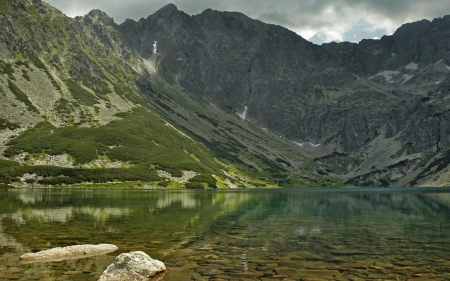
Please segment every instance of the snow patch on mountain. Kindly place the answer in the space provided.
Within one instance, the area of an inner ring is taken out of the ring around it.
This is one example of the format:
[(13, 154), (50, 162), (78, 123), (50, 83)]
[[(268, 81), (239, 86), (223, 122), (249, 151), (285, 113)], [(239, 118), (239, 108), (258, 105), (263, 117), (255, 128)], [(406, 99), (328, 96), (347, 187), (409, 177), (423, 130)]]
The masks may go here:
[(247, 110), (248, 112), (248, 106), (244, 106), (244, 112), (242, 114), (238, 113), (236, 113), (238, 116), (244, 120), (246, 120)]
[(304, 143), (301, 143), (294, 141), (294, 143), (301, 147), (303, 147)]
[(153, 61), (145, 59), (142, 58), (142, 60), (146, 69), (149, 73), (156, 73), (156, 67)]
[[(310, 142), (309, 142), (307, 143), (306, 143), (307, 146), (318, 147), (322, 144), (314, 144)], [(305, 143), (300, 143), (295, 141), (293, 142), (299, 146), (300, 147), (302, 147), (306, 144)]]
[(418, 69), (418, 64), (413, 62), (412, 62), (406, 66), (405, 67), (406, 69), (414, 71)]
[(157, 54), (157, 41), (154, 41), (153, 48), (153, 53), (156, 54)]
[(370, 80), (374, 78), (379, 76), (383, 76), (387, 82), (392, 83), (394, 82), (393, 79), (394, 76), (400, 73), (399, 71), (393, 71), (388, 70), (380, 72), (373, 76), (368, 78)]

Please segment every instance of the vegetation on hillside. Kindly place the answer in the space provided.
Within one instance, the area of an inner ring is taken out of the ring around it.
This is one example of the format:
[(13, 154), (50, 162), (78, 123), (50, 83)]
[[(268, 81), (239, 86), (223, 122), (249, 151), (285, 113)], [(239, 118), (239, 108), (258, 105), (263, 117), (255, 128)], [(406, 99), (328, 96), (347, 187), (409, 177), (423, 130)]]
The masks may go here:
[[(25, 104), (28, 111), (33, 113), (26, 124), (7, 119), (7, 114), (0, 116), (0, 130), (27, 126), (28, 130), (17, 136), (2, 140), (6, 147), (2, 154), (4, 158), (0, 163), (0, 184), (23, 182), (57, 185), (66, 184), (124, 182), (133, 181), (161, 187), (180, 187), (193, 188), (286, 186), (307, 182), (310, 186), (322, 183), (299, 178), (291, 171), (297, 168), (286, 158), (290, 155), (285, 147), (282, 154), (268, 144), (276, 138), (273, 147), (278, 145), (278, 136), (268, 136), (257, 126), (239, 125), (240, 119), (234, 120), (234, 113), (222, 119), (210, 109), (207, 100), (187, 94), (180, 89), (171, 87), (175, 82), (171, 76), (161, 72), (159, 78), (151, 79), (147, 74), (141, 60), (121, 42), (115, 26), (104, 25), (100, 19), (70, 19), (45, 4), (8, 0), (0, 3), (0, 8), (14, 28), (14, 33), (10, 34), (15, 46), (8, 59), (0, 59), (0, 75), (15, 99)], [(55, 91), (62, 96), (54, 101), (53, 108), (45, 108), (33, 102), (45, 99), (45, 89), (39, 97), (30, 97), (33, 93), (25, 89), (27, 82), (33, 82), (33, 71), (43, 72), (48, 85), (53, 85)], [(35, 164), (37, 158), (66, 155), (73, 161), (73, 167), (62, 167), (56, 162)], [(194, 171), (197, 175), (182, 183), (174, 183), (159, 175), (157, 171), (165, 171), (173, 177), (182, 177), (184, 171)], [(105, 107), (111, 110), (114, 120), (106, 124), (97, 121), (102, 120)], [(99, 159), (111, 162), (109, 166), (99, 167), (93, 164)], [(36, 112), (43, 118), (35, 121)], [(17, 20), (19, 12), (22, 20)]]

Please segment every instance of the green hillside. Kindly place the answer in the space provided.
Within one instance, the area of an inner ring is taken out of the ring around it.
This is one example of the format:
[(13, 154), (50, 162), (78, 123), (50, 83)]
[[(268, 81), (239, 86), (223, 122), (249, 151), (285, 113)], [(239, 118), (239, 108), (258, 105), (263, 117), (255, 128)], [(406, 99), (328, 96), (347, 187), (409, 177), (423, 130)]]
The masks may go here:
[(6, 40), (0, 44), (3, 51), (0, 56), (0, 94), (3, 99), (0, 111), (0, 183), (4, 185), (36, 187), (47, 185), (76, 185), (127, 186), (147, 188), (201, 188), (270, 187), (303, 184), (316, 185), (327, 183), (300, 175), (295, 163), (306, 159), (301, 154), (293, 155), (290, 151), (290, 143), (268, 133), (258, 127), (242, 121), (237, 116), (213, 107), (207, 100), (197, 98), (186, 92), (160, 70), (158, 74), (152, 73), (152, 62), (141, 59), (123, 44), (118, 27), (104, 14), (97, 10), (82, 18), (71, 19), (42, 1), (8, 0), (0, 3), (0, 10), (4, 15), (0, 24), (10, 28), (2, 28), (0, 33)]

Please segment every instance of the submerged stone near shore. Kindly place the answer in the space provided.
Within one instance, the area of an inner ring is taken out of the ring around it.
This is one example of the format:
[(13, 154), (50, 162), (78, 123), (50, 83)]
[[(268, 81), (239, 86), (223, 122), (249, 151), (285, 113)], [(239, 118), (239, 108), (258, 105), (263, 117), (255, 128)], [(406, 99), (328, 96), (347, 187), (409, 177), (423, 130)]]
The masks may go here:
[(114, 261), (103, 273), (100, 277), (98, 281), (146, 281), (157, 274), (166, 270), (164, 263), (158, 260), (153, 259), (148, 255), (141, 251), (134, 251), (136, 252), (124, 253), (118, 256)]
[(23, 262), (27, 263), (38, 262), (42, 262), (57, 261), (83, 258), (97, 255), (104, 254), (116, 251), (118, 248), (117, 246), (110, 244), (103, 244), (95, 245), (87, 244), (85, 245), (78, 245), (63, 247), (59, 247), (46, 250), (35, 253), (29, 253), (22, 255), (19, 259)]

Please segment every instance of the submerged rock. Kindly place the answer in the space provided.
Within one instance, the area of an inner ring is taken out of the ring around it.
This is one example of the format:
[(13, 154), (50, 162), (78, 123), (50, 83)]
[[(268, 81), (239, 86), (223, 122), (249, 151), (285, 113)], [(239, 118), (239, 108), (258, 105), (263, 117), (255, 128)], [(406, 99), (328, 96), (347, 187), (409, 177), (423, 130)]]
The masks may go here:
[(35, 253), (29, 253), (22, 255), (19, 260), (26, 263), (39, 262), (59, 261), (63, 260), (76, 259), (88, 257), (113, 252), (119, 248), (115, 245), (109, 244), (103, 244), (95, 245), (87, 244), (85, 245), (78, 245), (63, 247), (59, 247), (46, 250)]
[(114, 261), (103, 273), (100, 277), (98, 281), (142, 281), (146, 281), (157, 274), (166, 270), (164, 263), (158, 260), (153, 259), (148, 255), (141, 251), (135, 251), (137, 252), (124, 253), (118, 256)]

